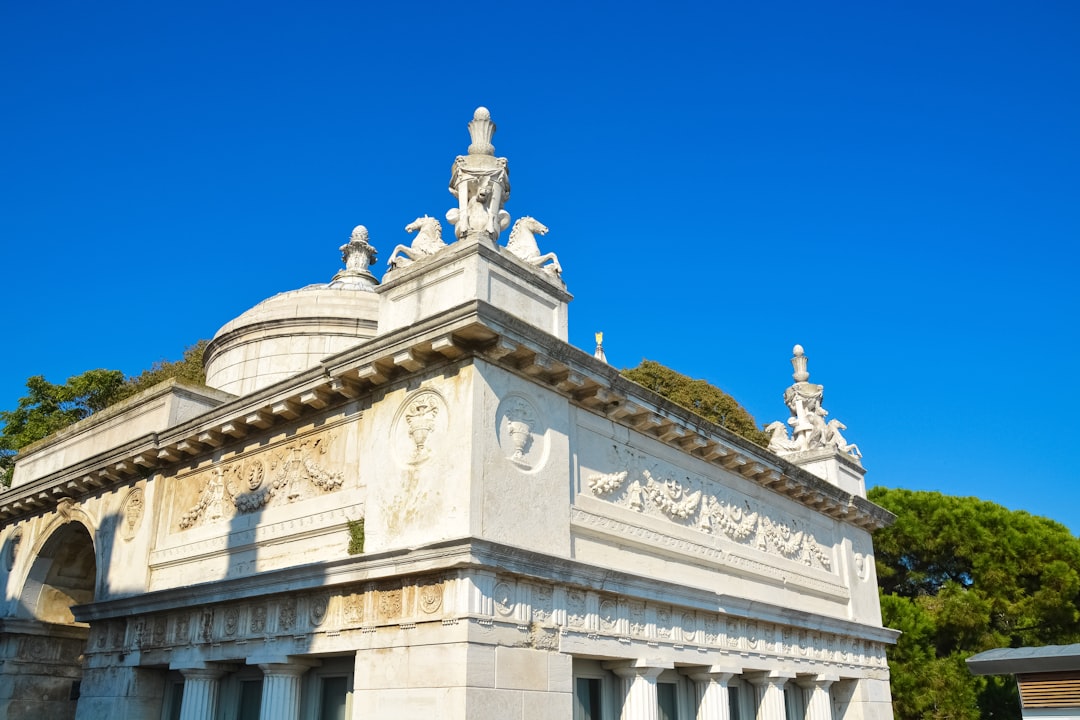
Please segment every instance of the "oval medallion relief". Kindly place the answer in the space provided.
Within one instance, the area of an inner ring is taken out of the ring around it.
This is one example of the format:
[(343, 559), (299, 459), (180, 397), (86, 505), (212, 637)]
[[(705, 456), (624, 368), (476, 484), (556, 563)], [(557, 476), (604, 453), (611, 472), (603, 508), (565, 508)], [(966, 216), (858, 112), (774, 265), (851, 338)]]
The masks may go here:
[(512, 394), (505, 397), (500, 403), (496, 413), (496, 427), (499, 445), (505, 458), (524, 472), (539, 470), (546, 462), (548, 450), (548, 436), (546, 423), (538, 410), (525, 396)]
[(441, 452), (449, 441), (448, 434), (449, 421), (447, 406), (441, 395), (431, 389), (422, 389), (409, 395), (398, 410), (393, 424), (392, 441), (395, 459), (401, 464), (411, 466), (422, 464)]

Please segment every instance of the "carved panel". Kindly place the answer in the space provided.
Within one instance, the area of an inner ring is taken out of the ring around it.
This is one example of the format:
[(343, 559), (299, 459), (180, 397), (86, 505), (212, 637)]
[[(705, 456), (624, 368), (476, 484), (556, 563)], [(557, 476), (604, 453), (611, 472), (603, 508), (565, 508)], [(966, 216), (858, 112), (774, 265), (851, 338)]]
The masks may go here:
[(546, 460), (548, 442), (545, 421), (530, 399), (518, 394), (511, 394), (504, 398), (500, 403), (496, 413), (495, 424), (499, 445), (505, 456), (512, 464), (525, 471), (532, 471), (540, 468)]
[(495, 612), (505, 617), (512, 615), (516, 606), (515, 590), (512, 584), (505, 582), (498, 582), (494, 587), (493, 595)]
[(186, 530), (200, 525), (226, 522), (239, 514), (255, 512), (269, 505), (288, 504), (318, 494), (335, 491), (343, 485), (344, 475), (341, 471), (328, 469), (327, 465), (340, 465), (340, 461), (328, 458), (338, 434), (334, 431), (322, 431), (241, 459), (220, 463), (191, 475), (173, 479), (177, 507), (187, 507), (176, 521), (176, 530)]
[(143, 489), (136, 487), (129, 491), (120, 508), (120, 522), (119, 533), (122, 539), (129, 542), (136, 534), (141, 524), (145, 508), (145, 498)]
[(812, 530), (790, 517), (780, 517), (776, 509), (761, 506), (714, 482), (700, 476), (685, 473), (629, 450), (615, 449), (615, 461), (626, 468), (604, 473), (595, 472), (586, 474), (585, 479), (589, 492), (594, 496), (642, 514), (661, 518), (704, 533), (717, 536), (814, 567), (831, 570), (832, 564), (829, 548), (819, 543)]
[(434, 390), (425, 388), (409, 395), (398, 410), (393, 424), (392, 437), (393, 455), (400, 465), (407, 467), (423, 464), (436, 455), (450, 442), (448, 409), (446, 403), (440, 394)]

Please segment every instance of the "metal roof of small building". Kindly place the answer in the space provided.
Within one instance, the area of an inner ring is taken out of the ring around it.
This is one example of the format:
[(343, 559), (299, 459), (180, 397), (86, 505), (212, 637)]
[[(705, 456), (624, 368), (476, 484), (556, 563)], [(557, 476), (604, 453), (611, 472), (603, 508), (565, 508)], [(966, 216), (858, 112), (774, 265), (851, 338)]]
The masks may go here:
[(995, 649), (976, 654), (966, 660), (969, 670), (975, 675), (989, 675), (1080, 670), (1080, 644), (1054, 645), (1039, 647), (1003, 648)]

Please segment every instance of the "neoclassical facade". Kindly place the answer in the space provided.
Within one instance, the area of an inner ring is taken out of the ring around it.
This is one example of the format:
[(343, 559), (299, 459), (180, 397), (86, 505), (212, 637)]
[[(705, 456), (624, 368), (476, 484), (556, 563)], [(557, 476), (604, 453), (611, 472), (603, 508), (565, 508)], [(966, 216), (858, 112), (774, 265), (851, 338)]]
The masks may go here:
[(494, 153), (490, 115), (481, 107), (469, 125), (471, 144), (452, 166), (447, 238), (439, 221), (425, 215), (408, 226), (413, 242), (395, 248), (381, 284), (371, 271), (376, 252), (363, 226), (341, 247), (345, 266), (330, 282), (274, 296), (223, 327), (206, 350), (207, 388), (167, 382), (23, 450), (11, 488), (0, 494), (0, 625), (0, 716), (123, 720), (365, 719), (680, 720), (867, 720), (892, 717), (885, 651), (897, 634), (881, 625), (871, 535), (893, 517), (866, 499), (859, 456), (821, 406), (821, 386), (807, 382), (806, 355), (796, 347), (795, 382), (785, 396), (792, 417), (773, 426), (770, 449), (759, 447), (630, 382), (600, 358), (567, 344), (567, 294), (557, 257), (538, 248), (546, 227), (529, 216), (510, 224), (508, 162)]

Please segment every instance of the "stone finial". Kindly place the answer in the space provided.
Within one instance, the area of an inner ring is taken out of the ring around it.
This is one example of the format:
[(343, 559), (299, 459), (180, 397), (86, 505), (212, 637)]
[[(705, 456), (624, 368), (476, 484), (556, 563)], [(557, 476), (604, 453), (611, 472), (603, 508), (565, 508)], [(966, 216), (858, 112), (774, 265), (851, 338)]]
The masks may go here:
[(791, 360), (792, 365), (795, 371), (792, 378), (797, 382), (806, 382), (810, 376), (807, 369), (807, 360), (802, 345), (796, 344), (793, 349), (793, 356)]
[(596, 348), (594, 352), (594, 357), (599, 360), (606, 363), (607, 361), (603, 346), (603, 332), (596, 332), (595, 334)]
[(471, 155), (483, 155), (494, 156), (494, 147), (491, 141), (496, 127), (490, 116), (490, 112), (486, 108), (481, 106), (476, 109), (472, 120), (468, 125), (471, 141), (467, 151)]
[(376, 259), (377, 251), (368, 241), (369, 237), (368, 231), (364, 225), (357, 225), (352, 232), (349, 241), (340, 247), (345, 268), (336, 274), (329, 285), (330, 287), (372, 291), (378, 282), (369, 269)]

